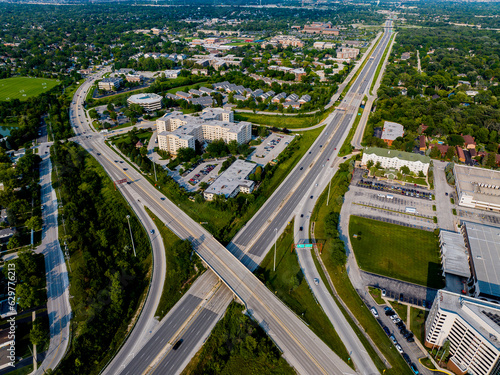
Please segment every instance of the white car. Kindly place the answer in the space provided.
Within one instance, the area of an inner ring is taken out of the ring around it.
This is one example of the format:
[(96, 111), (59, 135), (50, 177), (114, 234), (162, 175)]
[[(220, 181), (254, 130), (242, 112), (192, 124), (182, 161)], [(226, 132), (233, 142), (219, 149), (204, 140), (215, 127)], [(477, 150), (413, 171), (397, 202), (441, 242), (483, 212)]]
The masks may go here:
[(402, 319), (397, 318), (393, 320), (394, 324), (396, 324), (402, 321), (400, 320)]
[(376, 311), (375, 307), (372, 307), (370, 310), (376, 319), (377, 318), (379, 317), (377, 310)]
[(397, 314), (393, 314), (395, 315), (390, 316), (390, 319), (394, 321), (394, 320), (399, 318)]
[(383, 294), (381, 294), (383, 298), (384, 297), (386, 296), (386, 289), (382, 289), (381, 293)]
[(319, 285), (319, 279), (318, 278), (314, 278), (314, 283), (315, 285)]
[(403, 350), (400, 344), (396, 344), (395, 346), (398, 351), (398, 352), (402, 354), (403, 352)]

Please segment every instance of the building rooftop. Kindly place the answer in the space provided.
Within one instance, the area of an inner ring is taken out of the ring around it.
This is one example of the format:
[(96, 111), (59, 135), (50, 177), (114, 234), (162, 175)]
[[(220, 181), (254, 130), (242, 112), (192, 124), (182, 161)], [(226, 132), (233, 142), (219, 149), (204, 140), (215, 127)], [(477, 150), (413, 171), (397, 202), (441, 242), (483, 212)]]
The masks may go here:
[(364, 152), (366, 154), (374, 154), (381, 157), (393, 158), (396, 157), (400, 159), (415, 162), (419, 161), (423, 163), (430, 163), (430, 159), (428, 156), (396, 150), (386, 149), (385, 148), (367, 147)]
[(136, 94), (129, 97), (128, 100), (130, 102), (140, 104), (155, 103), (162, 99), (162, 96), (159, 95), (154, 93), (143, 93), (141, 94)]
[(385, 140), (394, 140), (399, 137), (403, 137), (404, 133), (404, 129), (403, 125), (397, 123), (386, 121), (385, 120), (382, 133), (382, 137), (381, 138)]
[(468, 252), (462, 234), (444, 230), (441, 229), (439, 234), (444, 272), (467, 278), (467, 280), (470, 276), (470, 272), (468, 258)]
[(500, 297), (500, 228), (466, 221), (461, 221), (465, 227), (467, 234), (470, 247), (470, 254), (480, 292), (486, 294), (493, 296)]
[(481, 168), (455, 164), (454, 167), (455, 175), (455, 179), (458, 191), (472, 196), (475, 201), (480, 201), (497, 204), (500, 204), (500, 171), (497, 171)]
[(218, 177), (216, 181), (205, 190), (205, 192), (211, 194), (224, 195), (226, 198), (231, 195), (238, 186), (242, 185), (250, 187), (255, 183), (247, 178), (258, 165), (237, 159), (231, 166)]
[(439, 298), (439, 305), (442, 310), (453, 312), (460, 316), (477, 332), (496, 348), (500, 350), (500, 306), (493, 303), (443, 290), (439, 290), (436, 298)]

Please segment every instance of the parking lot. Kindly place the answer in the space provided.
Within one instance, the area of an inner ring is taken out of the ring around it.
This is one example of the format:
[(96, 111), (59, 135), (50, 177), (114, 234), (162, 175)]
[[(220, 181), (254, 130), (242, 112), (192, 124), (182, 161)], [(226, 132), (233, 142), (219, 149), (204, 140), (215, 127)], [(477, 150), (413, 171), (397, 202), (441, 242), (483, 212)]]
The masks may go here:
[[(435, 213), (432, 208), (433, 202), (428, 199), (424, 199), (408, 196), (389, 194), (385, 192), (377, 192), (372, 189), (368, 189), (364, 187), (356, 186), (351, 186), (345, 197), (345, 204), (351, 204), (351, 213), (355, 215), (404, 226), (431, 231), (435, 229), (436, 225), (433, 220)], [(388, 195), (393, 198), (387, 198)]]
[(287, 146), (293, 139), (294, 137), (289, 135), (285, 135), (274, 133), (272, 133), (265, 139), (263, 141), (260, 145), (256, 146), (256, 149), (248, 156), (247, 160), (263, 165), (265, 165), (274, 159), (276, 159), (279, 155)]
[(199, 189), (199, 183), (204, 182), (211, 183), (217, 176), (222, 164), (226, 158), (213, 161), (204, 162), (195, 167), (192, 171), (179, 177), (178, 171), (172, 172), (172, 177), (179, 183), (187, 190), (192, 192)]

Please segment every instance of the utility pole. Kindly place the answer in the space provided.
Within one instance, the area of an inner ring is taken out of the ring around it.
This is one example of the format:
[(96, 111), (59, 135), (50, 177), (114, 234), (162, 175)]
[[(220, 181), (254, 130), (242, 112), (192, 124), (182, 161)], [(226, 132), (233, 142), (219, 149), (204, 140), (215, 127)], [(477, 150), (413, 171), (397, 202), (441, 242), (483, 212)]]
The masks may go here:
[(129, 218), (130, 218), (130, 215), (127, 215), (126, 217), (128, 222), (130, 234), (131, 236), (132, 245), (133, 245), (134, 256), (136, 256), (136, 254), (134, 242), (131, 229)]
[(275, 240), (274, 257), (274, 261), (273, 272), (275, 272), (276, 262), (276, 254), (277, 238), (277, 228), (275, 228)]
[(331, 180), (330, 178), (328, 193), (327, 198), (327, 202), (326, 206), (328, 206), (329, 202), (330, 191), (331, 185)]

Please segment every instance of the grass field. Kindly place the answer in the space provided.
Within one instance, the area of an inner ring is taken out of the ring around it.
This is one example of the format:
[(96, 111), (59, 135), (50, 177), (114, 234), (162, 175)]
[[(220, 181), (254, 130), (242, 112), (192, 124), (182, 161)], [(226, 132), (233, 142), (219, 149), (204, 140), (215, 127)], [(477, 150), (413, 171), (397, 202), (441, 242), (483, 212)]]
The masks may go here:
[(280, 128), (294, 129), (310, 127), (319, 123), (327, 117), (330, 112), (329, 110), (321, 114), (311, 115), (296, 116), (268, 115), (241, 112), (235, 113), (235, 120), (240, 121), (247, 121), (256, 124), (272, 126)]
[(423, 344), (425, 340), (425, 319), (427, 318), (428, 312), (421, 309), (416, 309), (418, 308), (411, 307), (410, 312), (410, 328), (414, 334), (417, 339)]
[(48, 91), (52, 88), (58, 85), (58, 80), (53, 79), (22, 77), (16, 77), (12, 78), (0, 79), (0, 101), (6, 101), (16, 99), (23, 101), (30, 97), (35, 96)]
[[(296, 254), (290, 252), (291, 246), (293, 242), (293, 222), (287, 226), (284, 232), (279, 238), (277, 243), (276, 258), (276, 272), (273, 272), (274, 256), (273, 250), (269, 252), (255, 273), (266, 285), (273, 292), (299, 316), (303, 319), (316, 334), (336, 353), (346, 362), (349, 356), (348, 352), (339, 337), (328, 318), (316, 301), (300, 268)], [(347, 363), (352, 366), (352, 362)]]
[[(366, 271), (417, 284), (435, 288), (442, 288), (444, 284), (441, 274), (441, 266), (437, 239), (434, 233), (356, 216), (351, 216), (349, 226), (349, 233), (351, 237), (352, 247), (360, 268)], [(357, 239), (352, 238), (354, 234), (359, 234)]]

